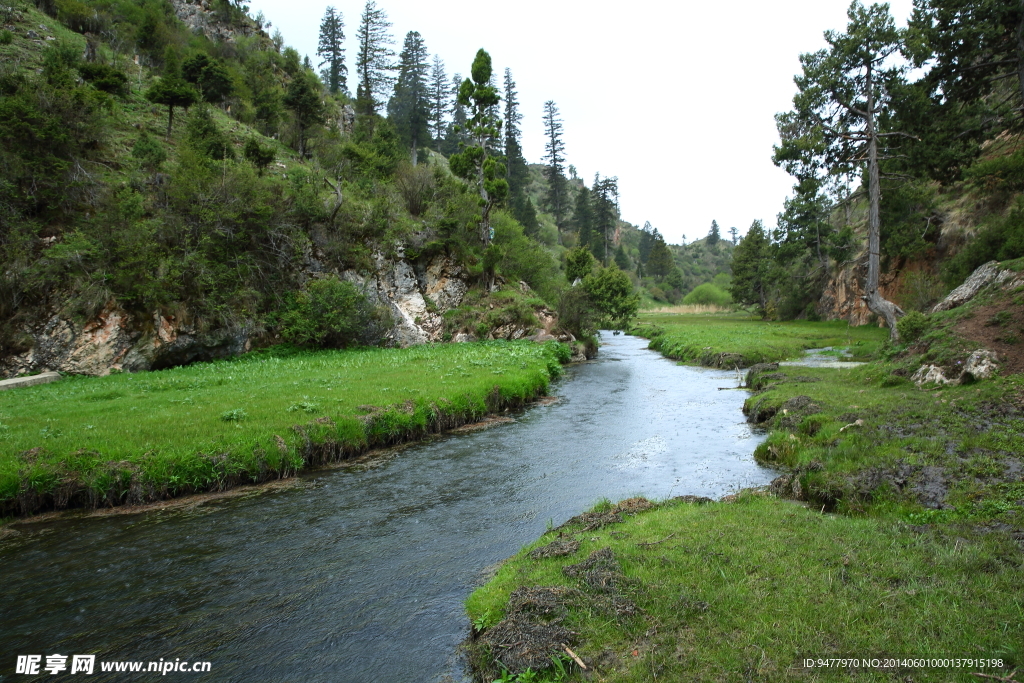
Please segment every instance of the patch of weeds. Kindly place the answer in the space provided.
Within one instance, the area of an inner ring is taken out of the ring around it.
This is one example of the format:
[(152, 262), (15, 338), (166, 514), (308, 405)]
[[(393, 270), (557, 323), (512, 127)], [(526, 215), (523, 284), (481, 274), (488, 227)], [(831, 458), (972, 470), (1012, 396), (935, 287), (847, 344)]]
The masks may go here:
[(985, 323), (986, 326), (999, 326), (1001, 327), (1006, 325), (1012, 321), (1012, 314), (1010, 310), (1002, 310), (991, 316)]
[(320, 412), (321, 408), (319, 404), (308, 400), (308, 397), (304, 397), (306, 400), (293, 404), (288, 408), (288, 412), (294, 412), (301, 411), (309, 414)]
[(248, 418), (248, 415), (244, 409), (239, 408), (226, 411), (220, 415), (220, 420), (228, 422), (239, 422)]

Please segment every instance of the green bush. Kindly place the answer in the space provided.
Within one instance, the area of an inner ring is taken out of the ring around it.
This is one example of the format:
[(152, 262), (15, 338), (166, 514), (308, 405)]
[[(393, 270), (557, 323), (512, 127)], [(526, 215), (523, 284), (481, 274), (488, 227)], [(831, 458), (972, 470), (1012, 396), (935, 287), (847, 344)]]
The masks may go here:
[(127, 95), (128, 76), (122, 71), (109, 65), (96, 63), (85, 63), (77, 65), (77, 70), (83, 79), (99, 90), (116, 95)]
[(149, 170), (156, 171), (167, 158), (167, 154), (160, 142), (156, 140), (143, 130), (132, 149), (132, 156), (138, 160), (143, 167)]
[(3, 29), (0, 33), (0, 45), (8, 45), (12, 43), (14, 36), (12, 32), (7, 29)]
[(320, 348), (341, 348), (364, 344), (380, 344), (389, 326), (389, 317), (351, 283), (331, 277), (326, 279), (313, 281), (304, 292), (299, 292), (290, 308), (281, 316), (282, 322), (281, 332), (285, 340), (295, 344)]
[(627, 274), (616, 267), (612, 266), (601, 269), (585, 278), (582, 284), (601, 323), (615, 329), (628, 329), (639, 308), (640, 296), (633, 292), (633, 286)]
[(911, 311), (897, 321), (897, 330), (902, 341), (908, 343), (915, 341), (921, 337), (930, 328), (931, 322), (926, 315), (917, 311)]
[(711, 283), (704, 283), (693, 290), (683, 298), (683, 304), (688, 305), (712, 305), (721, 307), (725, 307), (732, 304), (731, 296), (717, 286)]

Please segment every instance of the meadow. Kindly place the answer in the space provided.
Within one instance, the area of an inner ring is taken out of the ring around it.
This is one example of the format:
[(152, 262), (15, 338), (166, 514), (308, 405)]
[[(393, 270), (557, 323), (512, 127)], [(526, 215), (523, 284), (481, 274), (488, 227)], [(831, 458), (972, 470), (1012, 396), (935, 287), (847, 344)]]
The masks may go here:
[(718, 367), (748, 367), (757, 363), (777, 361), (798, 357), (806, 349), (833, 346), (848, 348), (856, 361), (873, 356), (888, 336), (887, 330), (872, 326), (851, 327), (846, 322), (812, 322), (808, 321), (768, 322), (742, 313), (695, 315), (650, 311), (641, 313), (632, 333), (651, 339), (651, 348), (672, 359)]
[(101, 377), (67, 377), (56, 383), (0, 392), (0, 515), (26, 514), (51, 508), (138, 503), (281, 477), (310, 466), (350, 457), (371, 447), (392, 444), (468, 422), (543, 394), (569, 354), (565, 345), (527, 342), (483, 342), (393, 349), (366, 349), (308, 352), (285, 350), (252, 353), (235, 359), (142, 373), (122, 373)]

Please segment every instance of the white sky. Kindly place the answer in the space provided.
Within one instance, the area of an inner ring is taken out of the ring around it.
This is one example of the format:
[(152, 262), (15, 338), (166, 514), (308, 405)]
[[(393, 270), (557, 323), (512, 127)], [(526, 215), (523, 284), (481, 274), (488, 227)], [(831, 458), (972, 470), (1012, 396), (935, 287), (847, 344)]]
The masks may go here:
[[(771, 163), (772, 146), (777, 140), (773, 114), (790, 109), (799, 54), (824, 48), (823, 30), (845, 28), (848, 0), (746, 0), (742, 2), (581, 2), (522, 0), (514, 3), (473, 0), (377, 0), (392, 21), (397, 53), (408, 30), (419, 30), (432, 54), (440, 54), (448, 72), (466, 75), (478, 47), (490, 51), (499, 80), (505, 67), (511, 68), (521, 103), (524, 153), (529, 163), (540, 162), (543, 153), (542, 103), (552, 98), (562, 112), (567, 161), (590, 184), (595, 172), (619, 178), (622, 218), (640, 226), (648, 219), (672, 244), (705, 236), (714, 218), (725, 236), (733, 225), (743, 234), (755, 218), (772, 227), (792, 184), (790, 177)], [(328, 3), (322, 0), (253, 0), (251, 14), (261, 10), (291, 45), (314, 62), (320, 20)], [(350, 88), (354, 91), (355, 32), (364, 3), (356, 0), (330, 0), (345, 17)], [(912, 9), (912, 0), (892, 0), (896, 23), (903, 26)]]

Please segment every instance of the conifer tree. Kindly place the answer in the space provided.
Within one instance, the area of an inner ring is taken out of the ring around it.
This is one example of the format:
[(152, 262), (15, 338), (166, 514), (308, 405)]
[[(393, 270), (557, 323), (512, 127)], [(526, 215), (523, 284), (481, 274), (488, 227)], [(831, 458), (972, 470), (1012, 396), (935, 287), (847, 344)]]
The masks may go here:
[(554, 218), (557, 227), (561, 232), (567, 208), (567, 182), (564, 171), (565, 154), (565, 147), (562, 139), (563, 123), (559, 116), (559, 111), (554, 101), (549, 100), (545, 104), (544, 122), (546, 141), (545, 146), (546, 154), (545, 158), (546, 162), (545, 176), (548, 182), (547, 204)]
[(763, 312), (767, 310), (767, 299), (771, 258), (769, 239), (760, 220), (755, 220), (746, 234), (733, 251), (732, 268), (732, 280), (729, 291), (735, 301), (746, 304), (758, 304)]
[(615, 253), (614, 260), (615, 264), (623, 271), (629, 271), (629, 260), (623, 245), (620, 243), (617, 248)]
[(410, 31), (406, 36), (399, 64), (399, 74), (394, 93), (388, 104), (388, 115), (397, 133), (410, 152), (413, 166), (417, 165), (418, 148), (430, 139), (430, 112), (428, 98), (427, 74), (429, 67), (427, 60), (428, 55), (422, 36), (417, 31)]
[(384, 101), (391, 93), (395, 80), (391, 74), (395, 68), (393, 61), (395, 54), (390, 46), (395, 43), (389, 31), (392, 24), (388, 20), (386, 12), (377, 6), (374, 0), (367, 0), (357, 31), (359, 46), (356, 65), (359, 82), (357, 88), (357, 106), (363, 114), (375, 114)]
[(435, 149), (440, 150), (445, 131), (445, 121), (450, 105), (450, 90), (445, 69), (444, 62), (435, 54), (429, 80), (429, 91), (428, 95), (430, 116), (430, 130)]
[(308, 130), (311, 126), (322, 123), (325, 118), (325, 110), (314, 75), (305, 71), (297, 74), (292, 80), (283, 101), (286, 107), (292, 111), (297, 130), (298, 140), (298, 150), (300, 158), (305, 156)]
[(716, 220), (713, 220), (706, 241), (707, 246), (712, 247), (716, 246), (720, 239), (720, 230)]
[(590, 189), (584, 186), (577, 194), (573, 219), (573, 223), (578, 235), (577, 242), (579, 246), (589, 248), (593, 253), (594, 241), (594, 220)]
[[(472, 181), (479, 194), (482, 213), (480, 225), (481, 242), (486, 246), (490, 245), (491, 239), (490, 214), (495, 204), (505, 199), (508, 193), (508, 184), (503, 166), (490, 151), (501, 132), (502, 122), (491, 114), (500, 100), (497, 89), (491, 85), (492, 68), (490, 55), (480, 48), (472, 65), (471, 78), (465, 79), (459, 88), (458, 101), (462, 106), (469, 107), (473, 116), (467, 121), (466, 131), (470, 140), (465, 149), (450, 158), (450, 167), (455, 174)], [(487, 282), (488, 286), (493, 278), (493, 272), (485, 266)]]
[(594, 221), (594, 236), (591, 243), (592, 249), (604, 265), (608, 265), (612, 254), (611, 250), (618, 218), (618, 186), (616, 177), (601, 178), (599, 174), (595, 174), (595, 179), (591, 189)]
[(535, 233), (538, 227), (534, 207), (525, 193), (529, 178), (528, 165), (522, 153), (520, 124), (523, 117), (519, 110), (518, 94), (510, 69), (506, 68), (504, 72), (505, 127), (504, 151), (511, 207), (514, 217), (523, 225), (529, 235)]
[(731, 237), (732, 244), (735, 246), (738, 242), (738, 231), (736, 227), (731, 227), (729, 230)]
[(165, 64), (163, 77), (146, 92), (146, 99), (156, 104), (168, 106), (168, 117), (167, 138), (170, 138), (173, 125), (174, 107), (182, 107), (186, 109), (200, 100), (200, 95), (195, 88), (185, 81), (181, 74), (180, 61), (177, 52), (173, 47), (169, 46), (165, 52)]
[(661, 279), (667, 276), (671, 271), (674, 266), (672, 255), (668, 247), (663, 238), (659, 234), (652, 244), (651, 251), (646, 266), (647, 273), (656, 278)]
[(661, 238), (657, 229), (653, 227), (649, 221), (646, 221), (640, 232), (639, 255), (639, 259), (642, 264), (647, 263), (655, 240)]
[(347, 91), (347, 75), (348, 71), (345, 61), (345, 52), (344, 43), (345, 37), (343, 15), (332, 6), (328, 6), (321, 22), (317, 52), (317, 56), (323, 58), (318, 67), (324, 67), (321, 72), (321, 76), (332, 94)]
[(459, 101), (458, 95), (462, 82), (461, 74), (456, 73), (452, 78), (451, 89), (451, 120), (447, 126), (445, 140), (441, 152), (449, 156), (459, 152), (461, 148), (467, 141), (466, 128), (467, 118), (466, 109)]

